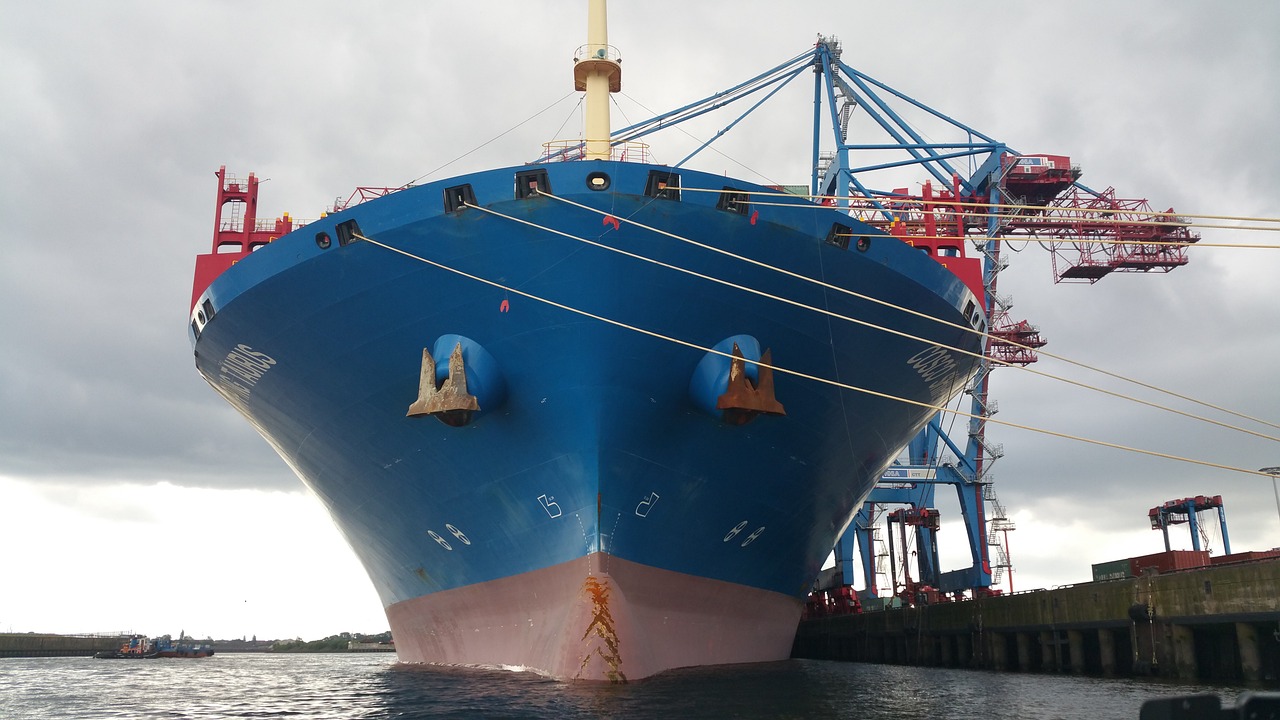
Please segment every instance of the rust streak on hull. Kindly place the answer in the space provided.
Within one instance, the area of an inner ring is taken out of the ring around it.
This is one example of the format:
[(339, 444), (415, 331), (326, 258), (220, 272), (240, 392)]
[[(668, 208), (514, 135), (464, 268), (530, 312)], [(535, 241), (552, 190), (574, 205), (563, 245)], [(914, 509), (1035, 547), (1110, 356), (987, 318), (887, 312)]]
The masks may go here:
[[(620, 668), (622, 661), (619, 649), (619, 640), (609, 608), (610, 589), (607, 580), (602, 582), (594, 576), (589, 576), (583, 584), (583, 589), (589, 598), (594, 612), (590, 623), (582, 638), (584, 645), (589, 647), (593, 645), (582, 662), (576, 679), (580, 679), (584, 674), (589, 674), (588, 665), (594, 657), (598, 657), (604, 662), (604, 668), (597, 673), (613, 683), (624, 683), (628, 680)], [(603, 647), (592, 640), (593, 637), (598, 638)]]

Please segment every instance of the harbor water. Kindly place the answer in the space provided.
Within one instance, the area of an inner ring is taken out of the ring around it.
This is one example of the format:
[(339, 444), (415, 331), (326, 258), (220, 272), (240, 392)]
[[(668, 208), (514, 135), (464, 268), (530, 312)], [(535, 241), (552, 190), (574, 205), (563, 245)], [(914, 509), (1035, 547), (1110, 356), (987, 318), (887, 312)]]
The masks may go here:
[(401, 665), (389, 654), (222, 654), (199, 660), (97, 660), (90, 658), (0, 658), (0, 717), (12, 720), (31, 718), (456, 718), (630, 718), (855, 718), (873, 720), (880, 718), (1100, 718), (1137, 719), (1144, 699), (1208, 692), (1221, 696), (1224, 706), (1233, 706), (1241, 688), (1062, 675), (1008, 673), (808, 660), (676, 671), (626, 686), (566, 684), (527, 673)]

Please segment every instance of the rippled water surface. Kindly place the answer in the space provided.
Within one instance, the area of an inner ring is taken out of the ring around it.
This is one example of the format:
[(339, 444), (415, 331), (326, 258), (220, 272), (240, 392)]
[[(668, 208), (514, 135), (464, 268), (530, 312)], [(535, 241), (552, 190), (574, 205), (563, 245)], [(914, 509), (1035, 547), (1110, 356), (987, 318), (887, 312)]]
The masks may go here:
[(1151, 682), (813, 661), (799, 661), (678, 671), (624, 686), (565, 684), (524, 673), (400, 665), (386, 654), (224, 654), (201, 660), (106, 661), (87, 658), (0, 659), (0, 718), (540, 718), (563, 720), (574, 718), (924, 718), (1137, 718), (1144, 699), (1206, 691), (1220, 694), (1225, 705), (1234, 705), (1238, 689)]

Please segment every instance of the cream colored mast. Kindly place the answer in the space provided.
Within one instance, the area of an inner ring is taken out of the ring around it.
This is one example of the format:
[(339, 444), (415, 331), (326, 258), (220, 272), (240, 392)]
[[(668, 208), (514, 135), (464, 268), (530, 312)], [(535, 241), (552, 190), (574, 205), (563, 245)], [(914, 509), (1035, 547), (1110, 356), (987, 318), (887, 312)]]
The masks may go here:
[(620, 91), (621, 68), (617, 50), (608, 46), (606, 0), (588, 0), (588, 44), (579, 49), (576, 55), (574, 72), (576, 90), (585, 91), (585, 159), (609, 159), (611, 134), (610, 107), (609, 93)]

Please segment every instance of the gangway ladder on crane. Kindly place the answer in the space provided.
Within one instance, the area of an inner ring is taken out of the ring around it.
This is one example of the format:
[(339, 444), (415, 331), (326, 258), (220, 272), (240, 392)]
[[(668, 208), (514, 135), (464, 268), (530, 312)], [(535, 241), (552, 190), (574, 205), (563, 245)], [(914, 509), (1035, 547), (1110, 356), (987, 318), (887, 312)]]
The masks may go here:
[[(882, 526), (874, 525), (869, 529), (872, 548), (879, 548), (875, 553), (874, 575), (876, 579), (884, 578), (884, 587), (892, 587), (892, 581), (889, 576), (889, 566), (890, 554), (882, 534)], [(879, 587), (879, 583), (872, 581), (871, 586)]]
[(1016, 525), (1013, 520), (1008, 517), (1005, 507), (1001, 504), (995, 492), (994, 484), (989, 484), (984, 487), (984, 497), (992, 506), (990, 528), (987, 539), (988, 544), (995, 552), (995, 560), (992, 564), (992, 585), (999, 585), (1005, 573), (1009, 572), (1009, 580), (1008, 584), (1009, 592), (1013, 592), (1011, 555), (1009, 551), (1008, 532), (1016, 530)]

